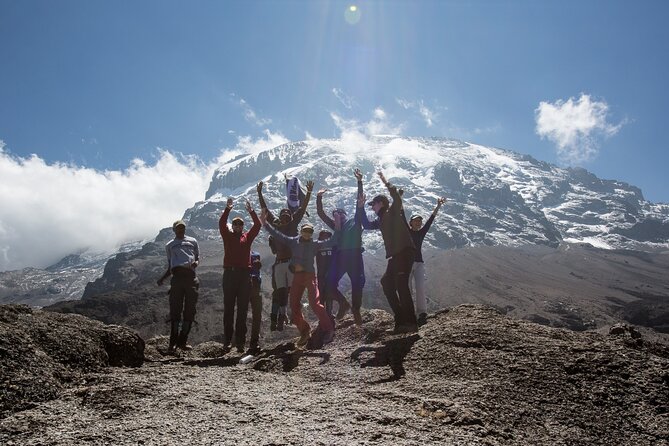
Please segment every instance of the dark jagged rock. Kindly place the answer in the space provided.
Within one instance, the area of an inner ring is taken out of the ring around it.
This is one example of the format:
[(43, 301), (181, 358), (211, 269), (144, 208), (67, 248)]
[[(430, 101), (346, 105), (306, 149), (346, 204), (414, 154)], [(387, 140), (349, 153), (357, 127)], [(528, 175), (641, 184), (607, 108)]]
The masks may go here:
[(109, 366), (140, 366), (143, 362), (144, 341), (133, 331), (123, 327), (105, 325), (82, 316), (47, 312), (20, 305), (1, 305), (0, 310), (0, 367), (2, 379), (2, 388), (0, 395), (0, 417), (4, 417), (13, 412), (32, 407), (39, 402), (54, 398), (60, 394), (65, 384), (81, 380), (84, 374)]

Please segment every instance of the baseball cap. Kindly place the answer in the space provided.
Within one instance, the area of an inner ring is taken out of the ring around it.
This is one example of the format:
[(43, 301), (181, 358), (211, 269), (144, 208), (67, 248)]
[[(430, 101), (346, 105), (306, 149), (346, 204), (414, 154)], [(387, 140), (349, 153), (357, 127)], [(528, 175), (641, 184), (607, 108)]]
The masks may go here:
[(301, 226), (301, 231), (311, 232), (312, 233), (314, 232), (313, 225), (309, 224), (310, 223), (306, 223)]
[(421, 215), (417, 214), (413, 214), (410, 218), (410, 222), (416, 219), (421, 219), (422, 221), (423, 217)]
[(172, 228), (173, 226), (173, 230), (177, 228), (178, 226), (182, 226), (186, 227), (186, 225), (184, 221), (182, 220), (178, 220), (174, 222)]

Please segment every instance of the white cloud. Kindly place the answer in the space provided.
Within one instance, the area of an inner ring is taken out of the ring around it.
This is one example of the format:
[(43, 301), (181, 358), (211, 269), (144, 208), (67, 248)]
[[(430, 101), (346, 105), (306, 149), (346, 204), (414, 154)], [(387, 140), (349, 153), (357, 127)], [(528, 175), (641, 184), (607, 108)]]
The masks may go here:
[[(246, 153), (253, 154), (290, 142), (282, 133), (273, 133), (268, 130), (263, 130), (263, 137), (255, 138), (248, 136), (242, 136), (238, 137), (237, 147), (232, 150), (241, 153)], [(218, 163), (222, 164), (219, 157)]]
[(241, 154), (254, 153), (289, 142), (285, 136), (265, 130), (261, 137), (239, 136), (235, 147), (223, 149), (217, 158), (207, 164), (195, 156), (186, 156), (159, 149), (156, 160), (151, 164), (139, 159), (133, 160), (127, 169), (116, 171), (101, 171), (85, 167), (61, 163), (49, 164), (36, 155), (25, 158), (13, 156), (4, 150), (5, 144), (0, 139), (0, 209), (0, 271), (18, 269), (29, 266), (47, 267), (69, 254), (89, 249), (95, 252), (113, 252), (122, 243), (153, 238), (161, 228), (168, 227), (196, 202), (203, 199), (214, 171), (217, 167)]
[(419, 112), (428, 127), (432, 127), (434, 122), (438, 115), (424, 104), (422, 100), (419, 103)]
[(356, 105), (357, 105), (353, 97), (349, 96), (344, 93), (342, 89), (336, 88), (332, 88), (332, 92), (335, 96), (342, 104), (346, 108), (350, 110)]
[(60, 163), (49, 164), (36, 155), (25, 158), (12, 156), (0, 148), (0, 206), (3, 210), (0, 216), (0, 270), (12, 270), (30, 266), (45, 267), (74, 252), (89, 249), (99, 252), (110, 252), (123, 242), (146, 239), (155, 236), (159, 230), (182, 216), (185, 209), (202, 199), (213, 169), (193, 157), (177, 155), (160, 149), (154, 164), (150, 165), (141, 160), (133, 160), (130, 166), (122, 171), (100, 171), (89, 168)]
[(546, 138), (556, 145), (558, 156), (565, 162), (569, 164), (578, 164), (592, 160), (597, 156), (599, 149), (599, 139), (615, 135), (625, 122), (614, 125), (607, 122), (609, 107), (605, 101), (595, 101), (588, 95), (582, 93), (579, 99), (570, 98), (566, 101), (558, 100), (554, 103), (542, 101), (535, 111), (536, 133), (542, 138)]
[(382, 108), (378, 107), (373, 112), (372, 118), (366, 122), (360, 122), (355, 119), (346, 119), (333, 112), (330, 113), (331, 117), (341, 134), (342, 139), (349, 135), (357, 134), (366, 137), (377, 135), (402, 135), (405, 125), (404, 123), (397, 124), (392, 122), (391, 117)]
[(437, 120), (439, 116), (437, 112), (427, 106), (422, 99), (417, 101), (413, 101), (400, 98), (396, 98), (396, 103), (406, 110), (411, 110), (415, 109), (419, 114), (421, 116), (427, 127), (432, 127)]
[(259, 127), (263, 127), (272, 123), (272, 120), (268, 118), (260, 118), (256, 113), (253, 108), (249, 105), (247, 101), (242, 98), (240, 98), (238, 103), (242, 108), (244, 114), (244, 118), (249, 122)]

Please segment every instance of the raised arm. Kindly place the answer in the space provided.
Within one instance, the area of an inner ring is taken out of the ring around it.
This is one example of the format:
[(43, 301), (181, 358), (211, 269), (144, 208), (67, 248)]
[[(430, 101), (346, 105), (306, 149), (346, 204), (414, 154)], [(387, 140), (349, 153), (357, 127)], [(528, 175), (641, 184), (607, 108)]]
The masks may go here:
[(331, 218), (324, 212), (322, 200), (322, 196), (328, 189), (320, 189), (317, 194), (317, 214), (326, 225), (332, 229), (335, 229), (335, 221)]
[(256, 213), (251, 206), (250, 202), (247, 199), (246, 204), (246, 209), (253, 221), (253, 226), (249, 231), (247, 235), (248, 238), (251, 242), (258, 235), (262, 226), (261, 222)]
[(301, 221), (306, 212), (307, 206), (310, 200), (314, 185), (313, 181), (309, 180), (306, 185), (307, 189), (307, 193), (299, 209), (294, 213), (293, 217), (293, 221), (297, 224)]
[(421, 231), (425, 234), (428, 232), (440, 208), (444, 203), (445, 202), (445, 198), (441, 197), (437, 199), (437, 203), (432, 213), (429, 218), (421, 229)]
[(261, 209), (261, 213), (263, 209), (264, 210), (267, 210), (267, 221), (271, 224), (273, 224), (276, 219), (276, 218), (268, 208), (264, 199), (262, 192), (263, 187), (264, 183), (260, 181), (257, 186), (257, 190), (259, 202)]
[(368, 229), (380, 229), (380, 223), (378, 219), (370, 222), (364, 209), (366, 197), (363, 192), (358, 198), (357, 203), (355, 218), (356, 223), (361, 224), (363, 228)]
[(228, 198), (225, 208), (219, 220), (219, 231), (223, 239), (224, 239), (231, 233), (227, 225), (228, 218), (231, 210), (233, 206), (233, 202), (232, 198)]
[(392, 208), (396, 208), (403, 209), (402, 196), (396, 186), (392, 185), (385, 177), (383, 173), (379, 170), (378, 174), (381, 180), (387, 188), (392, 199), (393, 199), (393, 203), (389, 206)]

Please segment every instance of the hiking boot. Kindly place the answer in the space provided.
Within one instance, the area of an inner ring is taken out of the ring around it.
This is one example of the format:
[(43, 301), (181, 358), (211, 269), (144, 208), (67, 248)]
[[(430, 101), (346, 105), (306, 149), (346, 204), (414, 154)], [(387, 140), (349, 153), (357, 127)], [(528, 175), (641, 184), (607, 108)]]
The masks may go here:
[(261, 349), (258, 344), (257, 342), (252, 342), (250, 345), (248, 350), (247, 351), (248, 354), (255, 355), (259, 353), (260, 353)]
[(190, 329), (191, 329), (192, 321), (183, 321), (181, 325), (181, 331), (179, 334), (177, 342), (177, 347), (183, 350), (191, 350), (193, 347), (187, 344), (187, 340)]
[(334, 340), (335, 334), (335, 329), (327, 331), (323, 334), (322, 339), (323, 345), (329, 344), (330, 343)]
[(284, 327), (284, 325), (288, 323), (288, 319), (286, 315), (279, 315), (278, 318), (277, 325), (276, 329), (279, 331), (283, 331)]
[(244, 346), (243, 344), (237, 344), (236, 347), (236, 351), (239, 353), (243, 353), (245, 351)]
[(341, 320), (348, 312), (351, 308), (351, 306), (348, 302), (347, 300), (343, 299), (339, 302), (339, 306), (338, 311), (335, 317), (337, 320)]
[(301, 335), (296, 342), (296, 347), (301, 348), (307, 345), (308, 342), (311, 336), (310, 335), (310, 329), (305, 329), (301, 334)]
[(417, 319), (417, 324), (418, 326), (422, 326), (426, 324), (427, 322), (427, 314), (425, 313), (420, 313)]
[(353, 309), (352, 312), (355, 324), (359, 326), (361, 326), (363, 322), (362, 319), (360, 311), (360, 309)]
[(169, 341), (169, 345), (167, 350), (167, 354), (174, 354), (176, 346), (178, 339), (179, 327), (180, 321), (171, 321), (171, 328)]

